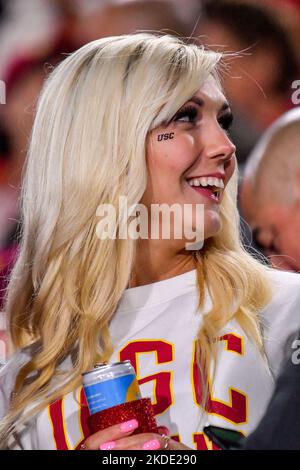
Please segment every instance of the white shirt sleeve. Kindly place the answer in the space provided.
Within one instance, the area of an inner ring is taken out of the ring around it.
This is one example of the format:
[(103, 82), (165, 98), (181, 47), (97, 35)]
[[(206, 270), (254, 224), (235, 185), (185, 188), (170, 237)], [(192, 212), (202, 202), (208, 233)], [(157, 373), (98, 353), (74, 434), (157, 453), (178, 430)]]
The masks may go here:
[(14, 387), (16, 376), (18, 372), (19, 368), (20, 357), (20, 353), (18, 353), (13, 356), (3, 368), (1, 368), (0, 375), (0, 419), (2, 419), (8, 412), (11, 395)]
[[(23, 351), (17, 351), (11, 358), (5, 366), (1, 369), (0, 374), (0, 420), (8, 413), (11, 397), (14, 388), (17, 375), (21, 367), (29, 360), (29, 356)], [(11, 439), (12, 445), (8, 445), (8, 449), (18, 450), (23, 448), (19, 439), (15, 436)]]
[(274, 287), (274, 294), (271, 301), (260, 314), (265, 349), (271, 370), (276, 378), (279, 373), (283, 362), (292, 352), (292, 344), (300, 329), (300, 274), (281, 271), (274, 269), (271, 273), (271, 280)]

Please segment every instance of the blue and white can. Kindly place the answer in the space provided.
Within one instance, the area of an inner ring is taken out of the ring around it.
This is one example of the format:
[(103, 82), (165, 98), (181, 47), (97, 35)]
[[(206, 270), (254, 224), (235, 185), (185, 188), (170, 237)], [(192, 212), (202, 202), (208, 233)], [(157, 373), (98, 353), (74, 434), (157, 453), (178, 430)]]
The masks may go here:
[(128, 402), (140, 399), (141, 395), (134, 368), (129, 360), (126, 361), (110, 364), (105, 363), (94, 366), (94, 369), (83, 374), (83, 385), (89, 410), (91, 415), (109, 408)]

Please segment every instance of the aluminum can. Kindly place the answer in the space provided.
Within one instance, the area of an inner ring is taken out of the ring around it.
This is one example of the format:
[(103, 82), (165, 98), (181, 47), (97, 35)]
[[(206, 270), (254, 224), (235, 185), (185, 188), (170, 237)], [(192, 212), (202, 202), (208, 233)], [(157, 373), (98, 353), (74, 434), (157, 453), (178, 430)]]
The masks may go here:
[(124, 361), (111, 364), (104, 363), (95, 365), (94, 369), (83, 374), (83, 385), (90, 414), (94, 414), (121, 404), (141, 399), (141, 395), (136, 377), (135, 371), (129, 360)]

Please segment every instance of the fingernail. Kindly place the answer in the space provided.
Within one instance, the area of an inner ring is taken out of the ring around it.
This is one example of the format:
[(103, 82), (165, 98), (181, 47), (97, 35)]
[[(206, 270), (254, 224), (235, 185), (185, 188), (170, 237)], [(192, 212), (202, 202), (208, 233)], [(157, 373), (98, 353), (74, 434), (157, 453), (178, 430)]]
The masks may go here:
[(164, 426), (160, 426), (159, 428), (159, 432), (160, 434), (169, 435), (170, 433), (170, 429), (169, 431), (168, 427)]
[(108, 442), (107, 442), (100, 445), (100, 450), (113, 450), (115, 448), (116, 444), (116, 442), (112, 441)]
[(132, 431), (138, 428), (138, 421), (135, 419), (128, 421), (121, 424), (120, 428), (121, 432), (127, 433), (126, 432)]
[(156, 439), (154, 439), (147, 442), (143, 445), (143, 449), (146, 450), (156, 450), (160, 448), (160, 444), (158, 440)]

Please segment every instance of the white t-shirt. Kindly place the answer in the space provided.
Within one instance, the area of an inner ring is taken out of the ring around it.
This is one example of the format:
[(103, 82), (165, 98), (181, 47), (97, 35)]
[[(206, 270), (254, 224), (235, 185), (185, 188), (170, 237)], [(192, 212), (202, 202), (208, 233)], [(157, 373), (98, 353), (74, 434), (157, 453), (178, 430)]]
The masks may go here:
[[(235, 320), (229, 322), (220, 333), (216, 373), (206, 412), (201, 406), (198, 370), (194, 360), (196, 335), (200, 328), (203, 317), (210, 308), (212, 302), (208, 296), (203, 311), (197, 311), (198, 297), (196, 282), (196, 270), (159, 282), (126, 290), (110, 325), (110, 329), (115, 350), (110, 362), (130, 359), (136, 370), (142, 396), (150, 396), (154, 406), (158, 425), (165, 425), (170, 429), (171, 435), (193, 449), (213, 448), (202, 432), (203, 426), (209, 424), (240, 430), (246, 435), (256, 427), (266, 408), (274, 387), (274, 381), (266, 362)], [(87, 435), (86, 408), (81, 406), (84, 401), (84, 395), (81, 388), (54, 403), (30, 420), (27, 427), (22, 427), (17, 435), (17, 441), (11, 442), (10, 448), (31, 449), (75, 449)], [(284, 345), (291, 334), (300, 328), (300, 275), (275, 270), (271, 276), (276, 287), (273, 299), (262, 313), (265, 346), (271, 369), (277, 374), (284, 355)], [(0, 373), (0, 417), (5, 414), (17, 371), (31, 354), (30, 349), (16, 354)], [(69, 357), (62, 366), (71, 368), (71, 361)]]

